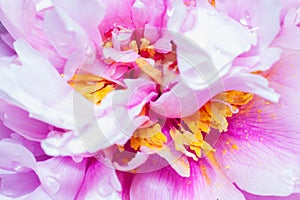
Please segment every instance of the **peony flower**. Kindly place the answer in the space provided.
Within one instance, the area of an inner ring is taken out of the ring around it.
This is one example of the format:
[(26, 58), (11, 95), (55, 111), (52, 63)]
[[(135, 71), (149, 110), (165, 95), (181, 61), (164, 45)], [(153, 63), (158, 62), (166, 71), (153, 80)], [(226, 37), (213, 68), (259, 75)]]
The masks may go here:
[(151, 3), (142, 0), (105, 2), (97, 0), (83, 1), (12, 0), (0, 2), (1, 39), (0, 44), (0, 115), (0, 147), (0, 184), (1, 198), (26, 199), (220, 199), (251, 199), (261, 196), (287, 196), (299, 191), (299, 126), (296, 122), (300, 111), (297, 101), (300, 97), (298, 82), (299, 49), (296, 43), (299, 35), (299, 5), (297, 1), (284, 2), (267, 0), (250, 3), (221, 1), (165, 1), (155, 0)]

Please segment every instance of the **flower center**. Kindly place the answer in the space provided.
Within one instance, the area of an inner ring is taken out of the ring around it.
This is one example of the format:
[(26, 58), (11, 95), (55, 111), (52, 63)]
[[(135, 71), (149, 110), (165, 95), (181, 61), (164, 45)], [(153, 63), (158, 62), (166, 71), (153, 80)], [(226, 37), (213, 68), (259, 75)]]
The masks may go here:
[[(143, 150), (143, 147), (149, 148), (153, 150), (159, 150), (164, 148), (167, 144), (167, 142), (172, 142), (174, 145), (176, 150), (181, 152), (188, 157), (190, 157), (196, 161), (200, 158), (206, 156), (210, 153), (215, 151), (211, 144), (206, 140), (206, 136), (214, 129), (221, 133), (227, 131), (228, 125), (227, 119), (238, 112), (240, 107), (249, 103), (253, 98), (253, 94), (237, 91), (228, 91), (215, 96), (212, 100), (208, 102), (197, 111), (193, 115), (179, 119), (168, 119), (163, 128), (158, 124), (152, 125), (146, 128), (137, 129), (130, 140), (130, 145), (133, 150), (138, 151)], [(145, 113), (143, 110), (142, 115)], [(233, 148), (237, 148), (235, 145)]]
[[(206, 139), (209, 134), (214, 130), (218, 131), (219, 133), (226, 132), (228, 127), (228, 119), (234, 114), (239, 112), (239, 107), (248, 104), (253, 98), (252, 94), (239, 91), (229, 91), (217, 95), (190, 116), (182, 118), (160, 120), (160, 119), (153, 120), (151, 119), (144, 124), (134, 132), (127, 144), (119, 148), (122, 152), (125, 148), (130, 148), (130, 151), (157, 151), (162, 149), (171, 144), (176, 150), (197, 161), (197, 160), (214, 152), (213, 144)], [(161, 89), (172, 81), (180, 72), (177, 66), (176, 51), (176, 47), (174, 47), (175, 51), (165, 53), (161, 53), (156, 50), (149, 40), (142, 38), (139, 43), (135, 40), (131, 40), (121, 47), (122, 51), (129, 51), (138, 53), (138, 58), (129, 63), (120, 63), (109, 58), (105, 58), (104, 62), (111, 66), (116, 64), (127, 65), (129, 69), (133, 69), (139, 72), (137, 77), (124, 75), (125, 78), (137, 78), (142, 77), (150, 79), (156, 83)], [(87, 99), (96, 104), (100, 104), (104, 97), (110, 92), (116, 89), (117, 84), (104, 78), (89, 74), (82, 74), (78, 73), (68, 82), (72, 86)], [(148, 116), (150, 108), (147, 103), (141, 111), (140, 115)], [(114, 48), (113, 41), (107, 38), (103, 48)], [(160, 122), (165, 120), (165, 124)]]

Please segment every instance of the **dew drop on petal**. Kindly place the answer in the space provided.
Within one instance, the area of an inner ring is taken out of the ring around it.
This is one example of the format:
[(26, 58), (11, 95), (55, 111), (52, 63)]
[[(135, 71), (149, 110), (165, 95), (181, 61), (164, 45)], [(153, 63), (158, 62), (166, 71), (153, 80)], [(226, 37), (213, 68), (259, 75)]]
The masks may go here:
[(73, 161), (77, 163), (78, 163), (82, 162), (83, 158), (82, 156), (72, 156)]
[(241, 20), (239, 20), (241, 24), (248, 27), (251, 26), (251, 19), (250, 15), (248, 11), (245, 11), (241, 18), (239, 19)]
[(30, 171), (30, 169), (26, 167), (21, 165), (21, 164), (17, 162), (13, 162), (12, 164), (15, 171), (18, 172), (24, 172), (22, 173)]
[(45, 185), (44, 186), (46, 187), (47, 191), (51, 192), (52, 194), (56, 194), (60, 189), (60, 184), (57, 179), (51, 176), (47, 176), (49, 177), (46, 177), (45, 181)]

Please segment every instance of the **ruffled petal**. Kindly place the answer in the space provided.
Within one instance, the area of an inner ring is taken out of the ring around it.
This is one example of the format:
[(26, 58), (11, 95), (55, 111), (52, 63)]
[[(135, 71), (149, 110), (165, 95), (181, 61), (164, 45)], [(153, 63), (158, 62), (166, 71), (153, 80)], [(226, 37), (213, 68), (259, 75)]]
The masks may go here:
[(19, 108), (14, 106), (6, 105), (5, 108), (1, 109), (4, 113), (4, 117), (3, 122), (7, 127), (28, 139), (31, 140), (39, 141), (46, 138), (49, 131), (49, 125), (40, 121), (34, 119), (29, 117), (29, 113)]
[(44, 23), (44, 31), (49, 39), (49, 41), (53, 46), (64, 58), (68, 59), (64, 69), (64, 74), (66, 79), (71, 79), (77, 69), (79, 69), (83, 64), (90, 56), (94, 56), (93, 53), (95, 47), (92, 43), (87, 34), (78, 24), (59, 7), (54, 7), (56, 8), (46, 13)]
[[(50, 63), (35, 50), (30, 47), (25, 41), (19, 40), (15, 43), (15, 48), (19, 56), (20, 61), (22, 62), (22, 66), (11, 64), (11, 68), (0, 68), (2, 76), (0, 77), (2, 83), (0, 87), (0, 96), (8, 102), (18, 106), (29, 112), (31, 117), (61, 128), (70, 129), (74, 129), (73, 104), (73, 90), (59, 75)], [(75, 97), (77, 98), (81, 98), (86, 101), (83, 97)]]
[[(145, 79), (138, 79), (134, 80), (125, 80), (126, 86), (129, 87), (125, 90), (119, 90), (108, 93), (99, 106), (93, 106), (88, 103), (85, 106), (83, 102), (75, 100), (75, 105), (81, 105), (74, 110), (77, 129), (73, 132), (66, 133), (62, 135), (57, 135), (51, 136), (42, 142), (42, 146), (48, 155), (75, 155), (92, 154), (100, 150), (108, 147), (114, 144), (124, 145), (128, 140), (136, 129), (148, 120), (150, 119), (145, 116), (139, 116), (143, 106), (157, 96), (155, 83), (152, 82)], [(82, 116), (86, 116), (83, 120)]]
[[(242, 26), (234, 20), (220, 13), (207, 3), (205, 2), (200, 2), (197, 6), (196, 14), (197, 18), (202, 20), (196, 20), (194, 26), (188, 29), (183, 30), (184, 23), (182, 24), (179, 23), (179, 28), (177, 22), (173, 24), (172, 23), (168, 25), (168, 29), (175, 31), (183, 32), (186, 37), (192, 40), (209, 54), (217, 69), (220, 69), (224, 67), (240, 54), (249, 50), (252, 44), (255, 44), (256, 42), (255, 38), (253, 37), (248, 29)], [(174, 10), (174, 12), (170, 18), (170, 21), (172, 21), (172, 17), (176, 17), (177, 15), (182, 16), (181, 10), (189, 9), (184, 5)]]
[(1, 21), (9, 33), (9, 35), (1, 36), (6, 42), (11, 42), (18, 39), (23, 39), (30, 43), (33, 47), (39, 50), (44, 56), (48, 57), (51, 63), (60, 71), (63, 67), (65, 61), (53, 48), (42, 30), (43, 18), (43, 14), (39, 13), (38, 12), (41, 6), (45, 8), (49, 8), (50, 4), (45, 1), (41, 4), (30, 0), (14, 0), (7, 2), (2, 0), (0, 6), (1, 10), (0, 15)]
[(100, 33), (98, 29), (98, 26), (102, 20), (105, 15), (106, 11), (104, 5), (100, 2), (96, 0), (89, 1), (79, 0), (72, 1), (64, 0), (54, 0), (54, 6), (58, 6), (63, 8), (73, 20), (85, 29), (85, 30), (97, 45), (101, 44), (101, 37)]
[(52, 132), (51, 132), (46, 139), (42, 140), (41, 142), (41, 146), (44, 151), (47, 155), (54, 156), (63, 156), (78, 155), (82, 155), (86, 153), (87, 152), (87, 148), (86, 147), (83, 143), (80, 137), (79, 137), (73, 132), (66, 132), (61, 135), (61, 133), (54, 134), (56, 133)]
[(2, 0), (0, 2), (0, 11), (1, 9), (0, 16), (1, 22), (6, 28), (9, 32), (14, 38), (26, 38), (31, 32), (35, 23), (35, 6), (32, 0), (15, 0), (7, 2), (8, 1)]
[[(199, 79), (198, 79), (200, 87), (202, 84), (204, 89), (200, 89), (191, 87), (191, 84), (187, 83), (183, 80), (179, 81), (170, 91), (164, 93), (155, 101), (150, 104), (152, 109), (156, 112), (163, 116), (172, 118), (183, 117), (191, 115), (195, 112), (208, 101), (216, 95), (222, 92), (232, 90), (237, 90), (252, 93), (260, 96), (264, 98), (273, 102), (278, 102), (279, 96), (269, 85), (268, 80), (259, 75), (249, 73), (241, 68), (236, 67), (231, 70), (228, 74), (221, 78), (215, 77), (216, 80), (210, 84), (204, 85), (208, 82), (202, 81), (202, 77), (198, 75)], [(196, 76), (193, 76), (195, 81), (194, 85), (196, 85)]]
[(0, 168), (5, 171), (0, 172), (0, 192), (6, 196), (13, 197), (19, 197), (31, 192), (35, 190), (40, 183), (38, 178), (34, 171), (32, 171), (36, 169), (36, 161), (32, 153), (28, 149), (23, 146), (19, 144), (6, 141), (0, 141)]
[[(280, 1), (276, 0), (257, 0), (250, 2), (239, 0), (233, 4), (228, 1), (221, 1), (216, 4), (216, 8), (224, 12), (237, 21), (241, 24), (250, 29), (254, 29), (255, 33), (257, 35), (260, 48), (263, 49), (270, 45), (272, 41), (275, 37), (279, 31), (280, 27), (280, 21), (279, 21), (281, 6), (282, 8)], [(255, 29), (259, 29), (256, 32)]]
[[(102, 133), (106, 135), (105, 137), (109, 142), (106, 141), (106, 145), (115, 143), (116, 144), (122, 145), (126, 143), (136, 129), (146, 121), (149, 118), (144, 116), (139, 116), (143, 106), (157, 96), (155, 83), (148, 81), (144, 79), (138, 79), (134, 80), (124, 80), (128, 88), (127, 90), (122, 90), (116, 91), (109, 93), (101, 103), (99, 111), (96, 113), (99, 113), (98, 118), (98, 123)], [(110, 126), (102, 126), (105, 124), (110, 124)]]

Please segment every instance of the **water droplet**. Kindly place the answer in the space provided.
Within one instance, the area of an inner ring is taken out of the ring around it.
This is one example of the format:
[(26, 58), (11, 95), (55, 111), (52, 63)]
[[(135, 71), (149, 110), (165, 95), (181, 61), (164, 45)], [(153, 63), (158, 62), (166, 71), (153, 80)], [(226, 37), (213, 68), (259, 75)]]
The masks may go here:
[(83, 160), (83, 157), (81, 156), (73, 156), (72, 158), (74, 162), (79, 163)]
[(56, 194), (60, 189), (60, 184), (57, 179), (51, 176), (47, 176), (49, 177), (46, 177), (45, 181), (45, 185), (44, 185), (48, 191), (52, 193), (52, 194)]
[(13, 166), (15, 171), (18, 172), (24, 172), (22, 173), (27, 172), (31, 170), (27, 167), (21, 165), (21, 164), (17, 162), (13, 162)]
[(245, 11), (244, 14), (240, 19), (241, 20), (239, 20), (241, 24), (248, 27), (251, 26), (251, 19), (250, 15), (248, 11)]

